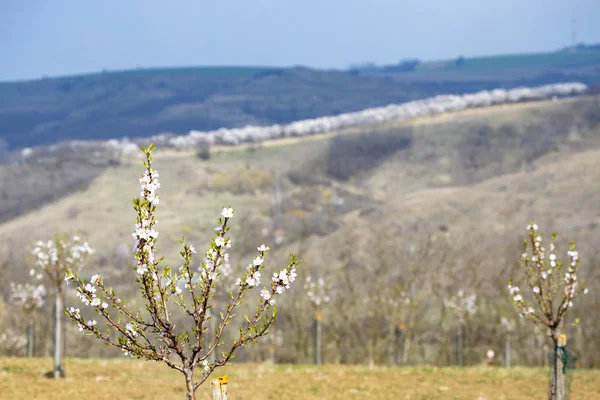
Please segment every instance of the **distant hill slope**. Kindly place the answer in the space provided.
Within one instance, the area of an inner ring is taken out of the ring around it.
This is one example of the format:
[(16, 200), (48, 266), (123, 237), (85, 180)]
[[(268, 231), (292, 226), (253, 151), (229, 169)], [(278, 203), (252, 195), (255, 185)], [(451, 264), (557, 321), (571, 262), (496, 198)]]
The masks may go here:
[(21, 82), (0, 83), (0, 137), (12, 148), (26, 147), (72, 139), (103, 139), (146, 136), (166, 132), (181, 134), (194, 130), (205, 130), (249, 125), (267, 125), (348, 112), (430, 97), (439, 94), (459, 94), (485, 90), (571, 81), (593, 84), (600, 82), (600, 50), (586, 49), (579, 52), (560, 52), (540, 55), (504, 56), (467, 59), (457, 64), (456, 60), (421, 64), (411, 73), (398, 72), (326, 71), (303, 68), (227, 67), (152, 69), (104, 73)]
[[(343, 225), (353, 209), (366, 216), (358, 219), (368, 223), (370, 212), (398, 211), (399, 219), (410, 225), (415, 218), (435, 224), (459, 223), (461, 213), (478, 214), (478, 203), (510, 210), (510, 220), (498, 215), (485, 223), (502, 225), (503, 233), (531, 216), (566, 215), (565, 203), (581, 205), (574, 212), (578, 218), (560, 220), (562, 229), (570, 230), (581, 223), (598, 219), (597, 168), (593, 168), (600, 150), (600, 109), (597, 97), (581, 97), (561, 100), (505, 105), (451, 113), (409, 121), (394, 121), (363, 129), (354, 129), (339, 136), (331, 135), (266, 142), (257, 147), (244, 146), (215, 149), (209, 160), (199, 160), (194, 152), (159, 149), (156, 154), (156, 168), (160, 171), (163, 184), (161, 191), (161, 239), (169, 254), (174, 254), (182, 232), (200, 239), (210, 226), (215, 212), (224, 204), (240, 205), (243, 214), (259, 220), (257, 229), (285, 224), (290, 243), (303, 235), (325, 234)], [(0, 211), (14, 218), (0, 223), (0, 242), (17, 247), (39, 237), (45, 237), (57, 230), (82, 230), (92, 242), (109, 253), (121, 243), (129, 243), (131, 223), (134, 215), (129, 203), (139, 190), (140, 158), (131, 157), (120, 164), (90, 171), (92, 182), (69, 194), (68, 185), (76, 185), (82, 173), (68, 175), (69, 164), (64, 165), (65, 172), (53, 166), (53, 182), (64, 185), (64, 197), (53, 195), (45, 185), (49, 178), (38, 171), (35, 165), (24, 165), (31, 173), (0, 187), (6, 206), (32, 204), (37, 210), (23, 210), (20, 216), (8, 209)], [(539, 194), (559, 191), (579, 182), (587, 184), (548, 198)], [(12, 166), (1, 166), (0, 173), (13, 174)], [(337, 198), (345, 199), (332, 209), (328, 202)], [(286, 200), (279, 206), (273, 203), (278, 196)], [(9, 202), (11, 196), (19, 196), (18, 201)], [(467, 227), (456, 226), (460, 233)], [(494, 200), (485, 200), (484, 193)]]

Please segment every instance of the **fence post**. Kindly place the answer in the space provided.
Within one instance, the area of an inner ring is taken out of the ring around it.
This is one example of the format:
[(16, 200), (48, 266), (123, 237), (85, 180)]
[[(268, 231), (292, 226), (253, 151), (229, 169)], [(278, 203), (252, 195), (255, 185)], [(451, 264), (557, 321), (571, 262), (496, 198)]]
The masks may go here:
[(322, 325), (321, 327), (322, 314), (319, 312), (315, 312), (314, 319), (314, 363), (319, 366), (322, 362), (321, 351), (321, 345)]
[(220, 376), (215, 379), (213, 379), (211, 383), (212, 387), (212, 400), (227, 400), (227, 392), (228, 376)]

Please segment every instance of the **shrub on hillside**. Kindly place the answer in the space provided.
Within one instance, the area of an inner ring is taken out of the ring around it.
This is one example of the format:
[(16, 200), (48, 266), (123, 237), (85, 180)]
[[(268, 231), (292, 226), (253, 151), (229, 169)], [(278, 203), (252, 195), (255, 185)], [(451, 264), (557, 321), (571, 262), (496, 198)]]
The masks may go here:
[(334, 178), (341, 180), (347, 180), (360, 173), (367, 172), (377, 167), (386, 160), (386, 158), (401, 150), (408, 148), (412, 142), (412, 131), (409, 127), (395, 131), (374, 131), (357, 135), (340, 135), (333, 138), (330, 143), (329, 148), (325, 156), (325, 173)]
[(207, 189), (219, 192), (223, 192), (227, 191), (235, 194), (254, 193), (273, 186), (273, 177), (272, 172), (253, 167), (241, 167), (233, 171), (224, 171), (215, 173), (210, 181), (206, 185)]

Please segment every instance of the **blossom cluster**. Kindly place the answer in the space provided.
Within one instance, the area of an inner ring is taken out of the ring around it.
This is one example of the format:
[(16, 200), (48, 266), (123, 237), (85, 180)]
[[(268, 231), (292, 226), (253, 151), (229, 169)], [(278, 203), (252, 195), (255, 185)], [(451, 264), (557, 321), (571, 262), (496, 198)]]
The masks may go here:
[(99, 307), (105, 310), (108, 306), (107, 303), (101, 300), (101, 298), (97, 297), (97, 290), (96, 285), (101, 283), (101, 275), (96, 274), (91, 277), (90, 282), (89, 282), (78, 289), (76, 295), (82, 302), (85, 306)]
[(26, 346), (27, 342), (27, 338), (23, 335), (16, 334), (12, 329), (8, 328), (0, 333), (0, 348), (5, 352), (16, 352), (20, 350)]
[(513, 320), (505, 317), (501, 317), (501, 321), (500, 319), (501, 324), (507, 332), (513, 332), (516, 328), (516, 321)]
[(42, 308), (44, 304), (44, 297), (46, 294), (46, 289), (43, 284), (33, 285), (28, 283), (24, 284), (17, 284), (13, 282), (10, 285), (12, 293), (12, 299), (13, 303), (21, 308), (24, 312), (29, 313)]
[[(398, 293), (392, 295), (380, 293), (377, 297), (381, 304), (390, 306), (394, 309), (397, 309), (403, 305), (408, 305), (412, 303), (412, 301), (408, 293), (404, 290)], [(369, 301), (369, 299), (365, 299), (365, 303)]]
[(267, 338), (267, 342), (271, 345), (279, 347), (283, 345), (284, 341), (284, 336), (282, 331), (278, 329), (274, 329)]
[(509, 283), (508, 288), (509, 292), (512, 297), (513, 302), (517, 307), (519, 311), (520, 316), (531, 316), (535, 315), (535, 309), (527, 305), (522, 295), (519, 287), (515, 286), (511, 283)]
[(214, 228), (217, 235), (213, 239), (206, 253), (205, 258), (198, 270), (201, 276), (204, 281), (214, 283), (223, 275), (227, 276), (231, 273), (230, 256), (227, 251), (232, 247), (232, 242), (231, 238), (225, 236), (228, 230), (227, 223), (234, 215), (234, 210), (230, 207), (224, 207), (221, 213), (222, 218), (219, 225)]
[[(39, 241), (36, 243), (32, 253), (35, 258), (35, 265), (43, 270), (49, 277), (55, 285), (61, 285), (64, 273), (69, 270), (77, 270), (83, 263), (88, 255), (94, 254), (94, 250), (89, 246), (88, 242), (83, 241), (79, 235), (76, 235), (71, 238), (55, 236), (55, 240)], [(42, 278), (42, 273), (37, 273), (35, 269), (30, 269), (30, 275), (35, 276), (38, 280)]]
[(273, 273), (271, 280), (271, 284), (272, 290), (271, 296), (267, 296), (267, 294), (263, 292), (261, 294), (264, 300), (268, 301), (272, 306), (276, 301), (272, 298), (274, 295), (278, 295), (284, 293), (296, 279), (297, 275), (295, 266), (281, 270), (277, 273)]
[(158, 180), (159, 175), (157, 171), (151, 169), (145, 171), (144, 175), (140, 179), (141, 189), (140, 198), (146, 199), (150, 203), (155, 204), (159, 204), (158, 192), (159, 187), (160, 189), (160, 184)]
[(152, 213), (155, 206), (159, 203), (158, 192), (160, 185), (158, 181), (159, 173), (149, 166), (140, 179), (141, 188), (140, 197), (141, 202), (137, 205), (138, 217), (132, 235), (134, 242), (134, 249), (137, 262), (136, 272), (141, 276), (153, 268), (155, 261), (156, 243), (159, 233), (154, 228), (154, 224), (157, 223)]
[[(563, 308), (573, 307), (573, 300), (577, 295), (578, 281), (577, 272), (577, 268), (579, 261), (579, 256), (578, 252), (574, 249), (574, 245), (567, 253), (570, 259), (570, 262), (568, 266), (567, 271), (564, 276), (564, 294), (566, 299), (563, 303)], [(582, 293), (587, 294), (588, 293), (588, 289), (584, 288)]]
[[(528, 318), (548, 326), (558, 326), (566, 310), (573, 306), (573, 300), (580, 293), (588, 293), (587, 288), (582, 288), (578, 280), (577, 271), (579, 263), (579, 254), (575, 248), (575, 244), (571, 243), (567, 254), (569, 261), (561, 283), (560, 272), (565, 267), (557, 255), (556, 234), (552, 234), (552, 239), (547, 249), (544, 245), (542, 235), (539, 231), (538, 225), (533, 222), (527, 226), (528, 236), (524, 243), (525, 249), (521, 256), (520, 261), (527, 275), (527, 284), (531, 290), (533, 299), (539, 307), (539, 311), (527, 303), (525, 296), (520, 287), (509, 281), (508, 290), (513, 302), (516, 306), (520, 316)], [(559, 293), (560, 286), (563, 293), (559, 308), (555, 313), (555, 298)]]
[(84, 324), (86, 324), (80, 314), (80, 308), (71, 307), (67, 309), (67, 313), (73, 320), (77, 321), (78, 328), (80, 332), (83, 332), (85, 329), (92, 328), (97, 325), (97, 321), (95, 319), (87, 321), (87, 326)]
[(459, 320), (459, 322), (463, 323), (466, 317), (475, 314), (477, 310), (477, 306), (476, 303), (477, 299), (477, 295), (475, 294), (466, 295), (464, 290), (460, 289), (457, 293), (457, 295), (452, 297), (448, 299), (444, 299), (444, 306), (455, 314)]
[(331, 301), (331, 297), (327, 294), (331, 292), (331, 285), (322, 278), (316, 279), (318, 280), (313, 280), (311, 276), (307, 276), (305, 280), (304, 288), (309, 299), (313, 306), (318, 307)]

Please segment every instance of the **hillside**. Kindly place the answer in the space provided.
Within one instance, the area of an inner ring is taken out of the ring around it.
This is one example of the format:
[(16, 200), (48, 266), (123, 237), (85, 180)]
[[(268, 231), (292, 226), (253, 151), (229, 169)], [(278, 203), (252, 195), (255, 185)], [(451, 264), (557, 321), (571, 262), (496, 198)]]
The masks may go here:
[(586, 49), (581, 51), (465, 59), (458, 66), (454, 60), (421, 64), (412, 72), (396, 71), (392, 68), (373, 71), (350, 71), (318, 70), (301, 67), (287, 68), (221, 67), (158, 69), (145, 69), (36, 80), (32, 81), (0, 83), (0, 136), (10, 148), (20, 148), (77, 139), (106, 139), (126, 137), (145, 137), (164, 132), (184, 134), (192, 130), (206, 131), (223, 127), (240, 127), (248, 125), (268, 125), (349, 112), (430, 97), (440, 94), (460, 94), (486, 90), (572, 81), (595, 85), (599, 82), (600, 49)]
[[(392, 207), (412, 219), (419, 213), (409, 207), (415, 204), (428, 204), (438, 199), (444, 204), (450, 204), (449, 198), (456, 196), (465, 204), (483, 193), (517, 201), (523, 187), (538, 174), (545, 176), (552, 171), (581, 170), (577, 175), (581, 180), (596, 172), (590, 166), (600, 146), (598, 100), (592, 97), (499, 106), (447, 114), (410, 121), (388, 122), (382, 125), (351, 129), (338, 136), (334, 133), (310, 138), (268, 141), (261, 144), (232, 147), (213, 147), (209, 161), (198, 159), (193, 151), (158, 150), (156, 164), (164, 182), (162, 207), (164, 215), (162, 228), (166, 237), (177, 238), (183, 224), (197, 231), (199, 221), (207, 221), (221, 204), (244, 204), (244, 214), (270, 214), (274, 186), (277, 181), (284, 197), (292, 197), (289, 193), (328, 190), (347, 192), (348, 196), (360, 198), (353, 208)], [(106, 165), (89, 170), (89, 186), (67, 197), (52, 202), (52, 196), (42, 198), (43, 207), (0, 225), (0, 236), (5, 243), (27, 241), (20, 233), (35, 231), (39, 236), (50, 235), (58, 225), (67, 230), (96, 226), (100, 229), (85, 229), (91, 241), (113, 247), (121, 241), (129, 240), (129, 225), (121, 222), (133, 215), (127, 203), (137, 194), (136, 177), (140, 172), (139, 159), (135, 157), (114, 166)], [(35, 177), (45, 183), (45, 171), (85, 171), (72, 163), (44, 164), (38, 170), (35, 163), (26, 167), (20, 178), (9, 185), (11, 194), (26, 188), (37, 189), (19, 196), (20, 205), (41, 193)], [(592, 192), (581, 193), (582, 200), (594, 199), (595, 185), (583, 185)], [(541, 199), (530, 199), (528, 209), (532, 211)], [(7, 180), (17, 166), (5, 166)], [(431, 214), (435, 208), (426, 205), (422, 210)], [(299, 207), (320, 207), (319, 204), (298, 204)], [(567, 176), (562, 176), (555, 184), (567, 183)], [(105, 235), (106, 230), (116, 232), (109, 239)], [(289, 202), (285, 207), (290, 211), (293, 207)], [(583, 207), (579, 212), (593, 211)]]
[[(511, 311), (504, 292), (506, 282), (521, 251), (519, 244), (530, 218), (535, 218), (545, 231), (559, 230), (562, 240), (575, 239), (585, 259), (582, 272), (592, 290), (577, 310), (583, 315), (597, 308), (600, 277), (600, 254), (595, 240), (600, 232), (600, 198), (597, 162), (600, 158), (600, 105), (598, 97), (582, 97), (495, 106), (344, 130), (307, 138), (294, 138), (233, 147), (213, 147), (207, 160), (199, 158), (195, 151), (157, 150), (155, 166), (162, 182), (159, 211), (160, 250), (171, 265), (179, 264), (178, 243), (182, 234), (199, 249), (206, 245), (221, 205), (230, 205), (238, 209), (232, 230), (232, 265), (239, 269), (262, 241), (273, 247), (273, 263), (281, 261), (292, 250), (304, 260), (302, 273), (331, 277), (334, 300), (327, 325), (325, 357), (332, 362), (362, 362), (370, 357), (377, 362), (387, 361), (386, 328), (391, 314), (371, 296), (395, 296), (409, 288), (416, 305), (398, 314), (414, 332), (414, 353), (405, 362), (447, 364), (452, 360), (451, 337), (446, 333), (450, 326), (439, 307), (441, 300), (461, 287), (481, 294), (483, 313), (470, 327), (468, 363), (478, 363), (490, 341), (502, 347), (502, 336), (496, 333), (498, 316)], [(25, 249), (34, 240), (50, 237), (55, 231), (81, 231), (98, 251), (84, 275), (98, 271), (122, 290), (131, 290), (130, 245), (134, 215), (129, 202), (138, 195), (139, 157), (131, 157), (90, 172), (89, 185), (58, 199), (39, 200), (45, 205), (0, 223), (0, 251), (7, 259), (3, 281), (24, 280), (29, 269)], [(310, 323), (309, 305), (298, 287), (282, 316), (288, 345), (279, 356), (282, 361), (308, 362), (307, 337), (302, 333)], [(600, 321), (585, 319), (574, 345), (587, 366), (599, 366), (600, 354), (589, 346), (600, 327)], [(99, 347), (89, 348), (74, 339), (72, 352), (94, 356), (110, 354)], [(539, 366), (539, 352), (532, 350), (515, 355), (515, 362)], [(524, 328), (518, 340), (522, 348), (534, 349), (536, 336)], [(18, 180), (10, 190), (3, 186), (4, 197), (18, 190), (23, 199), (36, 198), (40, 193), (18, 189)], [(371, 339), (371, 349), (361, 344)]]

